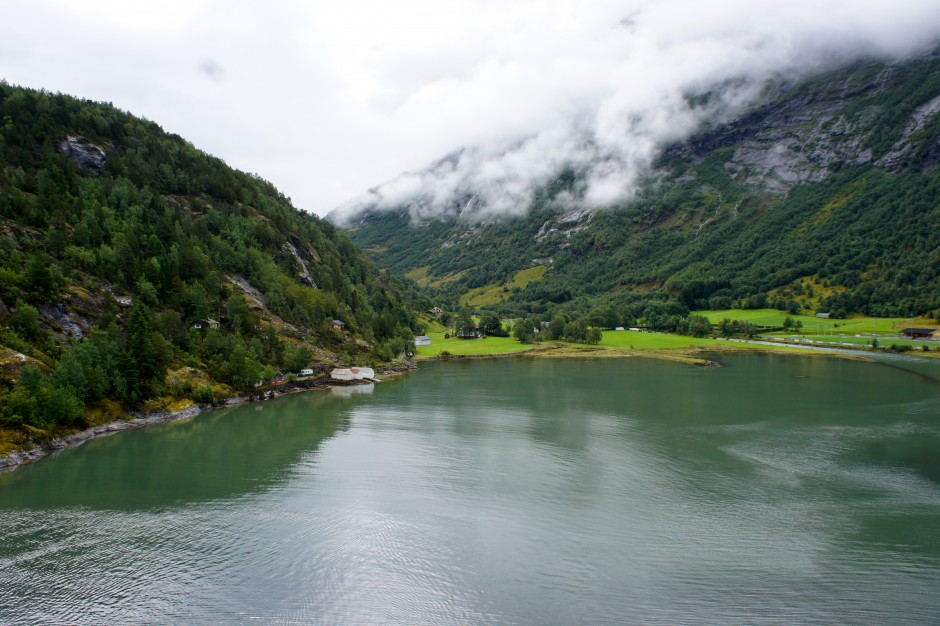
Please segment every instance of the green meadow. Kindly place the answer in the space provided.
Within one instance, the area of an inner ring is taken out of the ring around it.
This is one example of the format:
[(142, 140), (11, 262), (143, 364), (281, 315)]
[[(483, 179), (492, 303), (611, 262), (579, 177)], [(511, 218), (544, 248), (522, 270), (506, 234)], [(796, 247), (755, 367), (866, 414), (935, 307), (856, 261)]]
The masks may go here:
[[(545, 356), (615, 356), (648, 353), (667, 358), (671, 355), (689, 355), (701, 350), (760, 350), (778, 352), (806, 352), (796, 348), (789, 348), (784, 344), (773, 348), (763, 345), (654, 332), (622, 331), (605, 330), (599, 344), (593, 346), (556, 341), (524, 345), (512, 337), (490, 337), (475, 339), (444, 338), (445, 330), (436, 320), (428, 320), (431, 329), (427, 333), (433, 345), (415, 348), (417, 360), (437, 358), (445, 352), (455, 356), (489, 356), (518, 353), (528, 351)], [(806, 316), (789, 316), (804, 323), (801, 331), (776, 331), (764, 333), (760, 338), (769, 339), (809, 340), (817, 344), (827, 344), (833, 347), (866, 347), (871, 345), (873, 334), (878, 336), (878, 347), (909, 346), (920, 354), (926, 345), (929, 352), (940, 352), (940, 343), (933, 341), (915, 341), (898, 339), (898, 331), (910, 325), (921, 327), (936, 327), (934, 320), (919, 318), (914, 319), (857, 317), (838, 320), (829, 320)], [(727, 319), (745, 321), (761, 326), (782, 326), (786, 314), (772, 309), (750, 310), (696, 311), (714, 323)]]
[[(853, 336), (857, 334), (867, 334), (870, 338), (873, 333), (882, 337), (897, 337), (899, 330), (910, 326), (919, 327), (938, 327), (935, 321), (928, 318), (881, 318), (854, 316), (844, 319), (824, 319), (806, 315), (792, 315), (773, 309), (760, 309), (746, 310), (732, 309), (730, 310), (701, 310), (693, 313), (707, 317), (714, 325), (725, 319), (752, 323), (757, 326), (781, 327), (786, 317), (803, 324), (799, 332), (790, 331), (790, 334), (806, 335)], [(782, 331), (774, 331), (774, 335), (779, 335)]]
[[(649, 353), (665, 353), (686, 354), (702, 349), (767, 350), (767, 346), (753, 345), (706, 338), (699, 338), (661, 333), (629, 331), (604, 331), (602, 341), (595, 346), (556, 341), (532, 344), (523, 344), (511, 337), (488, 337), (480, 339), (470, 339), (444, 338), (444, 332), (427, 332), (432, 341), (432, 346), (417, 347), (415, 351), (417, 360), (437, 358), (445, 352), (455, 356), (478, 356), (511, 354), (529, 351), (547, 356), (613, 356)], [(783, 351), (799, 349), (782, 347)]]
[(469, 291), (460, 298), (461, 305), (475, 307), (494, 305), (506, 300), (511, 294), (513, 288), (523, 289), (530, 283), (541, 279), (547, 271), (547, 266), (539, 265), (516, 272), (512, 279), (504, 284), (493, 284), (480, 287)]
[(445, 351), (452, 355), (493, 355), (520, 352), (536, 347), (530, 344), (523, 344), (511, 337), (487, 337), (479, 339), (459, 339), (455, 337), (444, 338), (445, 332), (427, 332), (433, 343), (429, 346), (423, 346), (414, 348), (417, 360), (438, 357)]

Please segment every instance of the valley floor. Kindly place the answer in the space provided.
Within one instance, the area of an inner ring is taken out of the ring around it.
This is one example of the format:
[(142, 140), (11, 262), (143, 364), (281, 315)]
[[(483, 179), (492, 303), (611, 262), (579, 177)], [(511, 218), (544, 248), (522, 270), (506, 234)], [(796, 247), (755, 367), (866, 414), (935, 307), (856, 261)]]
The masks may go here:
[(713, 364), (707, 354), (718, 352), (760, 351), (782, 354), (805, 354), (809, 352), (834, 355), (850, 358), (863, 358), (860, 351), (842, 351), (837, 349), (844, 346), (832, 346), (801, 344), (791, 345), (766, 341), (758, 341), (699, 338), (663, 333), (626, 331), (606, 331), (600, 343), (596, 345), (577, 344), (555, 341), (532, 344), (523, 344), (512, 338), (490, 337), (471, 339), (444, 338), (444, 333), (429, 333), (432, 345), (416, 348), (416, 360), (444, 360), (450, 358), (490, 358), (510, 356), (608, 358), (639, 356), (685, 362), (700, 365)]

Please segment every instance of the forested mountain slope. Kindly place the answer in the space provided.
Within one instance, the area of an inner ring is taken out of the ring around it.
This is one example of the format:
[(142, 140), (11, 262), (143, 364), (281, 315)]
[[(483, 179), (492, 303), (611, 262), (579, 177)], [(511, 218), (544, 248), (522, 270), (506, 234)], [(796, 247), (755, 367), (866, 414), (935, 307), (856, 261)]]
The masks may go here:
[(387, 361), (404, 353), (414, 319), (389, 275), (377, 272), (345, 235), (323, 220), (300, 211), (270, 184), (256, 176), (238, 172), (157, 126), (108, 105), (0, 84), (0, 427), (35, 434), (60, 425), (81, 426), (97, 411), (135, 407), (156, 396), (213, 400), (271, 379), (276, 373), (329, 367), (338, 363)]
[(761, 104), (731, 122), (703, 129), (688, 141), (665, 149), (634, 200), (602, 211), (586, 206), (567, 208), (558, 198), (579, 196), (584, 172), (566, 171), (541, 190), (523, 218), (485, 219), (459, 207), (445, 218), (414, 221), (407, 205), (386, 212), (367, 207), (355, 215), (335, 215), (378, 264), (430, 288), (442, 303), (489, 307), (511, 316), (560, 310), (578, 314), (597, 307), (614, 311), (618, 324), (701, 308), (762, 307), (771, 304), (843, 314), (898, 315), (940, 315), (940, 57), (936, 52), (900, 63), (860, 62), (797, 84), (780, 82), (770, 85)]

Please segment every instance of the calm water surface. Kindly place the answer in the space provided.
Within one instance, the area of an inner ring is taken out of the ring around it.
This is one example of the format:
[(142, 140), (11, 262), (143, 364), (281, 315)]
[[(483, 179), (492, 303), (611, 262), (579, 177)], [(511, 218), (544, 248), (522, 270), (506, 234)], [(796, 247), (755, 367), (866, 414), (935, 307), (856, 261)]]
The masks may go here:
[(897, 359), (879, 365), (810, 357), (724, 356), (724, 368), (710, 370), (640, 359), (590, 361), (506, 360), (433, 364), (408, 377), (360, 390), (299, 395), (100, 439), (0, 477), (0, 624), (197, 623), (347, 624), (602, 623), (940, 623), (940, 364)]

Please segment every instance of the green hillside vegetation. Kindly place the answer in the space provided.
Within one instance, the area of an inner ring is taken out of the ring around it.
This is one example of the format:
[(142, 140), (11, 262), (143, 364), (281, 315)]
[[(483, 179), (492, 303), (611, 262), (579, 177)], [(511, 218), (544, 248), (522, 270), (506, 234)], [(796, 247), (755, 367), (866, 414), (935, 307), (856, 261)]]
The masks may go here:
[[(509, 298), (511, 294), (525, 288), (531, 283), (540, 279), (544, 276), (548, 268), (540, 265), (516, 272), (506, 283), (498, 285), (488, 285), (471, 290), (460, 297), (460, 304), (464, 306), (477, 307), (484, 307), (498, 304)], [(406, 274), (411, 279), (412, 275)], [(425, 283), (430, 286), (430, 282)]]
[[(550, 316), (561, 311), (576, 319), (600, 311), (614, 311), (606, 327), (639, 325), (671, 331), (694, 310), (775, 309), (794, 316), (828, 312), (834, 318), (940, 316), (940, 114), (916, 114), (940, 96), (940, 56), (935, 54), (890, 66), (874, 62), (859, 63), (798, 85), (772, 89), (766, 102), (735, 122), (706, 130), (686, 143), (668, 148), (656, 165), (657, 175), (644, 184), (634, 201), (574, 218), (567, 217), (558, 198), (583, 193), (581, 174), (569, 170), (539, 191), (525, 216), (477, 223), (472, 215), (411, 223), (407, 205), (395, 211), (369, 211), (349, 233), (354, 241), (376, 250), (375, 263), (401, 275), (420, 267), (421, 280), (439, 304), (452, 311), (463, 305), (495, 310), (501, 317)], [(783, 138), (798, 147), (802, 180), (787, 181), (740, 156), (738, 148), (748, 142), (749, 150), (773, 152)], [(535, 264), (548, 268), (540, 279), (510, 288), (513, 278)], [(815, 150), (827, 155), (825, 164), (813, 155)]]
[(143, 407), (155, 398), (189, 398), (203, 403), (252, 389), (255, 383), (310, 366), (321, 371), (337, 363), (381, 363), (402, 355), (418, 327), (408, 303), (418, 295), (402, 291), (388, 273), (375, 270), (352, 242), (329, 223), (293, 208), (291, 201), (258, 176), (238, 172), (157, 126), (108, 105), (0, 83), (0, 354), (6, 355), (0, 374), (0, 428), (25, 440), (85, 425), (103, 415), (102, 403), (120, 403), (118, 411)]
[(426, 288), (439, 289), (448, 284), (460, 280), (466, 272), (460, 272), (437, 278), (432, 278), (428, 276), (429, 266), (424, 266), (405, 273), (405, 277), (415, 282), (418, 286)]

